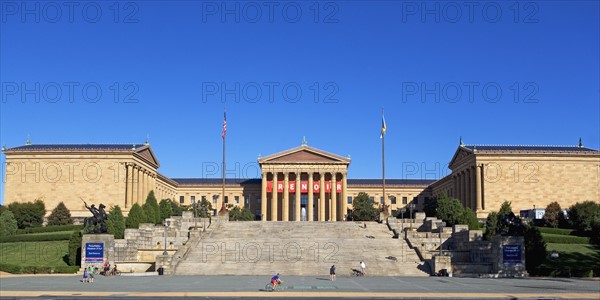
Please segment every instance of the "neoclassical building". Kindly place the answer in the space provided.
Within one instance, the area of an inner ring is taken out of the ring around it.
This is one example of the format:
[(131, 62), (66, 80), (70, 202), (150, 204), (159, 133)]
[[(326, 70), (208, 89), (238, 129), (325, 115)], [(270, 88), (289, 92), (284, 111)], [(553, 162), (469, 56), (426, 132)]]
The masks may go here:
[(438, 196), (443, 192), (462, 201), (463, 205), (474, 210), (480, 218), (499, 208), (502, 202), (511, 200), (514, 211), (543, 207), (555, 200), (565, 207), (584, 200), (600, 201), (600, 151), (580, 146), (489, 146), (460, 144), (449, 164), (450, 174), (438, 180), (414, 179), (387, 179), (385, 198), (381, 179), (348, 179), (350, 159), (303, 144), (297, 147), (258, 159), (262, 177), (256, 179), (226, 178), (224, 196), (222, 179), (206, 178), (168, 178), (158, 171), (160, 164), (148, 142), (144, 144), (48, 145), (28, 144), (2, 150), (6, 157), (4, 205), (14, 202), (24, 202), (41, 199), (45, 202), (48, 213), (61, 201), (65, 203), (75, 218), (90, 215), (84, 206), (82, 199), (90, 203), (103, 203), (108, 206), (119, 205), (126, 214), (134, 203), (143, 204), (148, 193), (153, 190), (158, 199), (171, 199), (183, 205), (189, 205), (205, 199), (212, 202), (214, 212), (224, 204), (249, 208), (260, 221), (343, 221), (352, 210), (353, 199), (361, 192), (367, 193), (375, 205), (387, 204), (392, 211), (410, 207), (421, 211), (425, 199)]

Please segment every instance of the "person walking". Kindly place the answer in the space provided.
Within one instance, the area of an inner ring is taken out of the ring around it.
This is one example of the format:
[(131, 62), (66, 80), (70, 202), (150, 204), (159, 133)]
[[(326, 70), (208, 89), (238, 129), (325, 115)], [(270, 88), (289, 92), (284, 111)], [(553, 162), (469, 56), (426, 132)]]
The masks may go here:
[(331, 281), (335, 281), (336, 277), (335, 270), (336, 269), (335, 265), (332, 265), (330, 268), (330, 279)]
[(87, 283), (88, 281), (88, 268), (84, 268), (83, 277), (82, 281), (83, 283)]
[(361, 272), (363, 273), (363, 276), (366, 275), (365, 268), (366, 270), (366, 265), (362, 260), (360, 263)]
[(94, 269), (95, 269), (94, 265), (90, 265), (89, 268), (88, 275), (89, 283), (93, 283), (94, 281)]

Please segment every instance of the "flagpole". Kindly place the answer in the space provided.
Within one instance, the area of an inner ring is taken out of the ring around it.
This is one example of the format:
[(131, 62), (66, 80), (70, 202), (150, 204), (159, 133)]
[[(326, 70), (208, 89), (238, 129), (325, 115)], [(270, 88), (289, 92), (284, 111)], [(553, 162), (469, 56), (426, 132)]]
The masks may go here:
[(222, 213), (225, 213), (226, 209), (225, 204), (225, 178), (226, 162), (225, 164), (226, 158), (226, 111), (224, 108), (224, 117), (223, 132), (222, 136), (223, 142), (223, 151), (222, 158), (223, 158), (222, 165), (222, 205), (221, 209), (220, 209)]
[[(385, 137), (385, 131), (383, 130), (383, 126), (385, 125), (382, 124), (382, 172), (383, 193), (382, 209), (386, 198), (386, 193), (385, 174), (385, 149), (384, 145)], [(385, 122), (384, 117), (384, 111), (382, 107), (382, 118), (383, 122)]]

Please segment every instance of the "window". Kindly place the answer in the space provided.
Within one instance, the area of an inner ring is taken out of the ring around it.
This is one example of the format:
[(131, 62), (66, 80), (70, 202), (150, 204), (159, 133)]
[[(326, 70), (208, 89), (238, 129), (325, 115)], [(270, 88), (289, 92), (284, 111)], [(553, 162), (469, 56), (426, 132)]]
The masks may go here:
[(201, 201), (206, 201), (206, 196), (201, 196)]
[(226, 203), (230, 203), (228, 201), (228, 196), (225, 196), (224, 198), (224, 202)]
[(414, 197), (413, 200), (413, 202), (414, 204), (418, 204), (418, 197)]
[(402, 197), (402, 204), (407, 204), (407, 197)]
[(381, 196), (380, 198), (380, 202), (383, 206), (385, 204), (385, 200), (383, 196)]
[(213, 195), (213, 202), (215, 205), (218, 201), (219, 195)]
[(239, 204), (239, 196), (234, 196), (234, 200), (236, 204)]
[(184, 202), (185, 197), (184, 196), (180, 196), (179, 199), (179, 201), (182, 205)]
[(391, 204), (396, 204), (396, 196), (390, 196)]
[(194, 204), (195, 202), (195, 196), (191, 196), (190, 199), (191, 199), (191, 203)]
[(248, 205), (250, 204), (251, 198), (250, 196), (246, 196), (245, 199), (245, 204)]
[(371, 204), (374, 204), (374, 196), (370, 196), (370, 200)]
[(352, 196), (348, 196), (347, 199), (347, 204), (352, 204), (352, 198), (353, 200)]

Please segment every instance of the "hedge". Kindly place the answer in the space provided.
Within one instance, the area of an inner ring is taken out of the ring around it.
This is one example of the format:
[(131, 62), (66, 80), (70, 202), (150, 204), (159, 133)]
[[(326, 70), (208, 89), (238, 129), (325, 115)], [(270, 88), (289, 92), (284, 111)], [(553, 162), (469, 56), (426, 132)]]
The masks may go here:
[(84, 227), (81, 225), (75, 225), (69, 224), (71, 225), (58, 225), (54, 226), (38, 227), (31, 227), (22, 229), (18, 229), (16, 233), (17, 235), (21, 234), (34, 233), (53, 232), (62, 231), (78, 231), (82, 229)]
[(567, 235), (556, 234), (542, 233), (543, 238), (546, 243), (567, 244), (589, 244), (590, 242), (590, 238), (588, 237), (571, 236)]
[(64, 231), (66, 232), (61, 232), (50, 234), (26, 234), (18, 235), (14, 236), (0, 237), (0, 243), (24, 242), (31, 242), (52, 241), (69, 240), (73, 232), (71, 231)]
[(537, 227), (541, 233), (553, 234), (560, 235), (572, 235), (572, 234), (574, 230), (570, 229), (557, 228), (543, 227)]
[(1, 271), (13, 274), (36, 274), (40, 273), (44, 274), (59, 273), (73, 274), (78, 272), (80, 268), (79, 266), (24, 266), (8, 264), (0, 264), (0, 271)]

